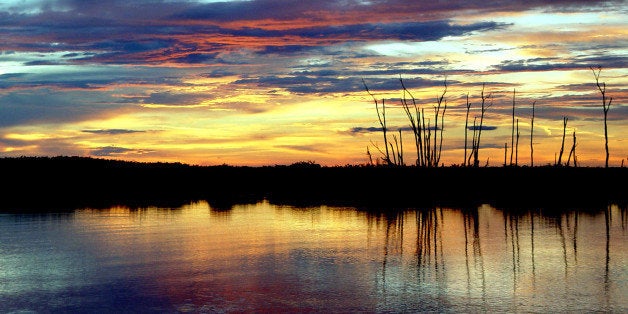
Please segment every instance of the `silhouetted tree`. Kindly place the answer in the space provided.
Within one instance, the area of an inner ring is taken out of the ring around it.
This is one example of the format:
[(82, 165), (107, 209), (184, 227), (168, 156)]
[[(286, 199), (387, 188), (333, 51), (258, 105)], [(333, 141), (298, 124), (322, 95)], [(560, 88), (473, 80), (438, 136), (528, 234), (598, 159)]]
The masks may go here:
[[(414, 165), (420, 166), (424, 166), (423, 153), (423, 132), (424, 127), (422, 123), (421, 115), (421, 111), (418, 106), (414, 97), (406, 87), (401, 77), (399, 78), (402, 88), (402, 107), (407, 117), (408, 117), (415, 141), (415, 145), (417, 157)], [(407, 94), (410, 98), (412, 107), (413, 110), (411, 110), (409, 101), (406, 96)], [(414, 116), (412, 112), (414, 110)]]
[(560, 151), (558, 156), (558, 160), (556, 163), (557, 166), (561, 166), (562, 164), (562, 157), (564, 150), (565, 137), (566, 133), (566, 128), (568, 119), (569, 118), (565, 117), (563, 119), (563, 133), (561, 146)]
[[(487, 99), (492, 98), (490, 93), (485, 97), (484, 92), (485, 84), (482, 85), (481, 100), (481, 110), (480, 121), (478, 130), (477, 135), (477, 139), (474, 143), (473, 156), (474, 160), (473, 167), (479, 167), (479, 161), (478, 157), (480, 144), (481, 134), (483, 126), (483, 122), (486, 110), (486, 109), (492, 105), (492, 103), (487, 105), (486, 102)], [(474, 123), (474, 130), (475, 128), (475, 121)]]
[(532, 168), (534, 166), (533, 157), (533, 151), (534, 153), (533, 144), (533, 136), (535, 112), (535, 105), (536, 101), (532, 103), (532, 114), (531, 121), (530, 140), (530, 163)]
[(513, 89), (512, 106), (512, 113), (511, 132), (511, 146), (510, 161), (510, 165), (514, 164), (513, 163), (513, 154), (515, 146), (514, 144), (515, 126), (515, 89)]
[(469, 97), (469, 93), (467, 93), (466, 98), (466, 108), (465, 129), (464, 149), (464, 155), (463, 166), (467, 166), (468, 165), (467, 158), (467, 140), (468, 126), (468, 122), (470, 107)]
[(515, 166), (518, 166), (518, 146), (520, 134), (519, 129), (519, 119), (516, 119), (516, 134), (515, 151)]
[(612, 101), (612, 97), (607, 100), (606, 91), (606, 87), (604, 82), (600, 84), (599, 79), (600, 77), (601, 67), (597, 67), (597, 71), (591, 67), (596, 81), (596, 84), (602, 96), (602, 103), (604, 118), (604, 124), (605, 146), (605, 150), (606, 154), (605, 159), (605, 167), (608, 168), (609, 154), (608, 141), (607, 118), (608, 111), (610, 107)]
[(576, 133), (574, 129), (573, 134), (573, 142), (572, 147), (568, 156), (567, 165), (568, 166), (570, 165), (570, 161), (573, 155), (574, 165), (574, 167), (577, 167), (576, 148)]
[(507, 156), (508, 148), (508, 144), (506, 141), (504, 144), (504, 159), (503, 166), (506, 167), (507, 165)]
[(373, 98), (375, 105), (378, 117), (379, 122), (382, 129), (385, 149), (384, 153), (377, 145), (373, 144), (383, 155), (382, 159), (383, 159), (384, 163), (388, 165), (394, 164), (390, 158), (390, 154), (388, 146), (387, 131), (385, 109), (385, 103), (383, 98), (382, 101), (382, 108), (380, 113), (379, 104), (375, 97), (370, 91), (363, 78), (362, 81), (367, 93)]
[[(444, 126), (444, 118), (445, 112), (447, 108), (447, 102), (443, 100), (447, 90), (447, 83), (446, 78), (444, 84), (444, 89), (441, 95), (437, 99), (437, 105), (435, 109), (435, 131), (434, 152), (433, 165), (437, 167), (440, 162), (441, 155), (442, 149), (443, 136)], [(441, 118), (440, 137), (440, 141), (438, 144), (438, 151), (436, 148), (437, 143), (436, 142), (436, 130), (438, 130), (438, 119), (440, 113)], [(443, 106), (443, 110), (441, 114), (440, 112), (441, 106)]]
[[(447, 83), (445, 79), (445, 87), (443, 92), (437, 99), (437, 104), (434, 108), (435, 112), (434, 136), (432, 140), (431, 127), (428, 120), (427, 125), (425, 118), (424, 109), (418, 106), (414, 97), (405, 85), (401, 77), (399, 78), (403, 91), (401, 103), (405, 113), (410, 122), (411, 127), (415, 141), (417, 156), (416, 165), (431, 167), (439, 164), (442, 151), (444, 116), (447, 107), (444, 99), (447, 89)], [(437, 134), (439, 117), (441, 118), (440, 135), (440, 142)], [(441, 107), (443, 108), (441, 113)]]

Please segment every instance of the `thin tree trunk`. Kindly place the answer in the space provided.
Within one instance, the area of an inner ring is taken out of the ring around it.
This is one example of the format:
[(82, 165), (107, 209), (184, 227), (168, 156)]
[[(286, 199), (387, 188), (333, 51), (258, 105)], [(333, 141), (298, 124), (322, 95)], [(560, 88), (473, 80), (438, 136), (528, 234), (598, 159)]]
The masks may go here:
[(511, 133), (511, 146), (510, 161), (510, 165), (514, 164), (513, 163), (513, 151), (515, 146), (514, 144), (515, 124), (515, 89), (513, 89), (512, 108), (512, 114)]
[(379, 122), (382, 128), (385, 150), (384, 158), (384, 162), (389, 165), (393, 163), (390, 159), (390, 155), (388, 146), (387, 135), (387, 130), (385, 112), (385, 103), (382, 98), (382, 110), (380, 114), (379, 103), (375, 97), (370, 91), (363, 78), (362, 81), (367, 93), (372, 97), (374, 101)]
[(486, 99), (491, 97), (491, 96), (490, 92), (485, 98), (484, 94), (484, 90), (485, 84), (483, 84), (483, 86), (481, 96), (482, 100), (480, 121), (477, 139), (475, 154), (474, 159), (474, 167), (478, 167), (479, 165), (479, 159), (478, 157), (481, 138), (481, 135), (485, 113), (486, 109), (491, 105), (486, 105)]
[(562, 157), (564, 150), (565, 137), (566, 133), (566, 129), (568, 118), (566, 117), (564, 117), (563, 122), (563, 134), (561, 148), (558, 157), (557, 165), (560, 166), (562, 165)]
[(530, 157), (531, 167), (535, 166), (534, 165), (533, 152), (534, 154), (533, 141), (533, 136), (535, 112), (535, 106), (536, 100), (532, 105), (532, 115), (531, 122), (530, 141)]
[(506, 167), (507, 165), (507, 156), (508, 148), (507, 144), (509, 143), (505, 142), (504, 145), (504, 161), (503, 166)]
[[(410, 123), (415, 141), (415, 143), (417, 158), (414, 165), (421, 166), (421, 134), (420, 127), (421, 129), (420, 120), (420, 113), (414, 97), (410, 92), (405, 86), (401, 77), (399, 78), (402, 87), (403, 93), (402, 102), (402, 106), (407, 116), (410, 121)], [(410, 96), (416, 117), (416, 120), (410, 109), (410, 106), (406, 97), (406, 94)]]
[(518, 166), (518, 146), (520, 134), (519, 129), (519, 119), (517, 119), (516, 122), (516, 134), (515, 151), (515, 166)]
[(468, 120), (470, 108), (469, 97), (469, 93), (467, 93), (466, 98), (466, 108), (465, 129), (464, 151), (464, 155), (463, 166), (467, 166), (468, 165), (467, 160), (467, 144), (468, 124)]
[(601, 69), (601, 67), (597, 67), (597, 73), (592, 67), (591, 69), (593, 72), (596, 82), (596, 84), (602, 96), (602, 101), (604, 117), (604, 124), (605, 146), (605, 153), (606, 151), (605, 160), (605, 167), (608, 168), (609, 157), (608, 136), (607, 119), (608, 111), (611, 105), (612, 101), (612, 97), (607, 100), (606, 95), (606, 88), (605, 83), (600, 84), (599, 80)]

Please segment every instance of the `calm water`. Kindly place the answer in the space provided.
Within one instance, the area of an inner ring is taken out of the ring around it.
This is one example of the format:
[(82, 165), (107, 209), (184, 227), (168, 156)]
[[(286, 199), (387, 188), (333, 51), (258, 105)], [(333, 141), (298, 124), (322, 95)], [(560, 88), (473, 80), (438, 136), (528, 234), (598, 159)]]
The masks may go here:
[(446, 208), (381, 212), (327, 206), (300, 208), (262, 203), (235, 206), (229, 210), (216, 210), (203, 201), (176, 208), (151, 208), (136, 210), (120, 207), (103, 210), (84, 209), (62, 214), (0, 214), (0, 312), (169, 312), (417, 312), (428, 311), (451, 312), (551, 312), (628, 311), (628, 243), (626, 210), (613, 206), (593, 212), (565, 211), (559, 214), (548, 214), (538, 211), (506, 211), (486, 206), (462, 210)]

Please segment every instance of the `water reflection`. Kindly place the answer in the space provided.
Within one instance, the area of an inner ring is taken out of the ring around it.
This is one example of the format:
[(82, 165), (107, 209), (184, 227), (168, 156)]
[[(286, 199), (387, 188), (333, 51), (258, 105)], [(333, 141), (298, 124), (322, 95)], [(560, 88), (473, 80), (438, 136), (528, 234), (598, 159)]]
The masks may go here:
[(628, 283), (626, 228), (626, 208), (614, 205), (595, 210), (506, 210), (484, 205), (480, 207), (364, 210), (351, 207), (325, 206), (299, 207), (261, 203), (215, 207), (205, 201), (176, 207), (85, 209), (59, 214), (0, 214), (0, 312), (24, 311), (151, 312), (224, 312), (237, 311), (310, 312), (415, 312), (419, 311), (462, 312), (492, 311), (505, 312), (578, 312), (601, 311), (627, 312), (628, 302), (624, 296)]

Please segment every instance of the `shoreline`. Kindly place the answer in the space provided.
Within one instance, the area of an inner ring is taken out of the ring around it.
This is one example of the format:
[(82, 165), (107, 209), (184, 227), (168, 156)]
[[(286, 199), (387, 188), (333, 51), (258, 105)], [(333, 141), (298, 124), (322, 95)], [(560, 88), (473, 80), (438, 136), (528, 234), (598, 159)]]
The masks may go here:
[(612, 203), (624, 206), (628, 199), (625, 183), (628, 176), (628, 168), (574, 167), (448, 167), (428, 168), (414, 167), (354, 166), (322, 167), (314, 164), (304, 163), (287, 166), (246, 167), (240, 166), (197, 166), (175, 163), (142, 163), (80, 157), (19, 157), (0, 159), (0, 168), (6, 181), (0, 210), (14, 208), (79, 207), (97, 205), (178, 203), (205, 200), (218, 204), (249, 203), (263, 200), (283, 204), (343, 204), (353, 206), (398, 207), (471, 206), (489, 203), (498, 206), (521, 208), (568, 207), (602, 207)]

